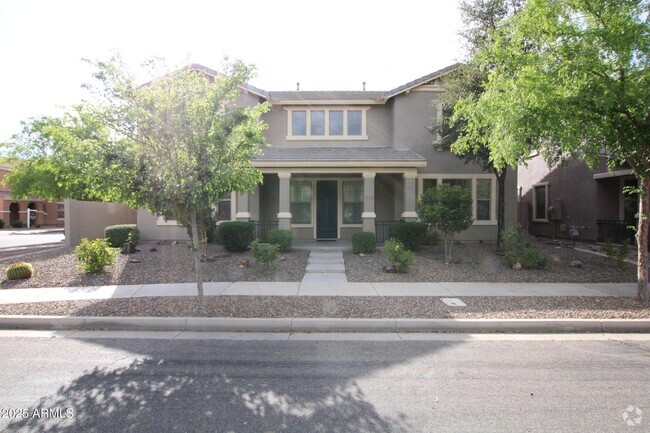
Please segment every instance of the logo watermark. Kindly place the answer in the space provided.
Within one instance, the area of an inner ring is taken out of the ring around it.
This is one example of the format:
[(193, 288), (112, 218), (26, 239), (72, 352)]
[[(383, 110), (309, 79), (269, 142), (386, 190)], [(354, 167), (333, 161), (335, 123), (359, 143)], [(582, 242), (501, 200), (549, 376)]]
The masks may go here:
[(637, 426), (641, 424), (643, 417), (643, 411), (638, 407), (631, 405), (624, 410), (622, 416), (623, 420), (627, 426)]

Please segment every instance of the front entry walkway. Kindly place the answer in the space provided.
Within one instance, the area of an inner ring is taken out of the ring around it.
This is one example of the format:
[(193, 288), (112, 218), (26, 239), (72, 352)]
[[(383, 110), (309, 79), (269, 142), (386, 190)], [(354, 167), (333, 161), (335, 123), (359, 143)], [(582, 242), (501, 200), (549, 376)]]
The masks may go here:
[(317, 251), (311, 250), (308, 263), (302, 283), (347, 283), (343, 254), (341, 250), (321, 251)]

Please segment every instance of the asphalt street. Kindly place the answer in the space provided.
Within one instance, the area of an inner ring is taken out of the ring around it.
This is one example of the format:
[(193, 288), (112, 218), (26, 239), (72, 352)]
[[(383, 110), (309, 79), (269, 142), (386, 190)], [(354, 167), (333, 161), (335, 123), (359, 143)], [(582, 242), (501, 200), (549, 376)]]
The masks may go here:
[(584, 341), (554, 341), (535, 336), (529, 340), (517, 338), (487, 341), (278, 341), (131, 339), (113, 338), (0, 338), (0, 431), (23, 432), (195, 432), (517, 432), (650, 432), (650, 339), (640, 340)]
[(0, 230), (0, 251), (7, 249), (11, 249), (29, 247), (46, 244), (59, 244), (63, 247), (65, 235), (62, 230), (14, 230), (7, 229), (3, 230)]

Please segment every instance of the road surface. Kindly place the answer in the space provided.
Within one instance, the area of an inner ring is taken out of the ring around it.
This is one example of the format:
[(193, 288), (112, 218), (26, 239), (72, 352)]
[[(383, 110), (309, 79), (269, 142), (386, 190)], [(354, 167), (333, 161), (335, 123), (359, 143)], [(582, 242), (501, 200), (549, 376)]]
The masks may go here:
[(607, 341), (512, 341), (506, 337), (501, 341), (248, 341), (97, 338), (91, 339), (1, 337), (0, 342), (0, 431), (25, 432), (296, 432), (650, 432), (650, 338)]

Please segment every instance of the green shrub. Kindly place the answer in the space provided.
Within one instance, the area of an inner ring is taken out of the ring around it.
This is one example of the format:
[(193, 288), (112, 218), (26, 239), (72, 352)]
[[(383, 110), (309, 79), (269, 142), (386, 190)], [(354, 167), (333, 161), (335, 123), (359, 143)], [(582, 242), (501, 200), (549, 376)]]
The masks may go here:
[(4, 220), (0, 219), (0, 229), (3, 229), (5, 225), (5, 224)]
[(30, 263), (22, 262), (18, 262), (8, 266), (5, 272), (6, 277), (8, 280), (25, 279), (30, 278), (34, 275), (34, 271), (33, 267)]
[(626, 264), (625, 260), (628, 258), (631, 250), (630, 245), (628, 240), (624, 240), (618, 248), (614, 246), (613, 241), (612, 243), (611, 239), (607, 241), (605, 248), (605, 252), (609, 260), (614, 262), (620, 269), (624, 268)]
[(395, 239), (390, 239), (385, 242), (383, 249), (384, 254), (386, 254), (389, 260), (395, 267), (397, 272), (401, 273), (405, 273), (410, 270), (414, 257), (414, 253), (406, 249), (400, 241)]
[(409, 222), (402, 221), (389, 227), (388, 237), (393, 238), (398, 240), (402, 243), (404, 248), (413, 251), (417, 251), (420, 247), (426, 243), (427, 237), (428, 225), (424, 223), (415, 221)]
[(85, 273), (97, 274), (103, 272), (105, 267), (113, 264), (116, 256), (115, 250), (110, 246), (107, 239), (96, 239), (90, 242), (87, 238), (83, 238), (80, 244), (75, 249), (75, 256), (80, 263), (80, 267)]
[(376, 249), (376, 238), (374, 233), (368, 232), (361, 232), (359, 233), (354, 233), (352, 236), (352, 246), (354, 254), (367, 253), (374, 253)]
[(293, 238), (293, 233), (289, 230), (272, 229), (274, 230), (270, 230), (268, 237), (268, 242), (275, 245), (279, 246), (279, 252), (286, 252), (291, 250)]
[(11, 226), (14, 228), (22, 228), (24, 225), (22, 221), (20, 220), (13, 220), (15, 221), (11, 222)]
[(140, 233), (139, 230), (135, 224), (122, 224), (120, 225), (116, 225), (110, 226), (105, 228), (104, 233), (105, 238), (107, 239), (110, 246), (115, 247), (122, 247), (125, 242), (129, 241), (129, 236), (132, 236), (132, 239), (136, 241), (132, 245), (138, 245)]
[(530, 246), (529, 242), (530, 238), (528, 233), (519, 225), (512, 225), (502, 232), (502, 244), (505, 254), (506, 263), (511, 267), (516, 263), (520, 263), (522, 269), (545, 269), (551, 267), (551, 260), (536, 249)]
[(263, 243), (256, 239), (250, 245), (252, 252), (253, 256), (258, 262), (262, 264), (267, 265), (277, 260), (280, 247), (279, 245), (270, 243)]
[(219, 225), (219, 239), (228, 252), (246, 251), (254, 238), (255, 225), (251, 222), (239, 221), (232, 221), (228, 222), (224, 222)]

